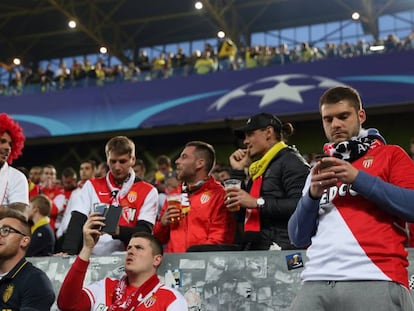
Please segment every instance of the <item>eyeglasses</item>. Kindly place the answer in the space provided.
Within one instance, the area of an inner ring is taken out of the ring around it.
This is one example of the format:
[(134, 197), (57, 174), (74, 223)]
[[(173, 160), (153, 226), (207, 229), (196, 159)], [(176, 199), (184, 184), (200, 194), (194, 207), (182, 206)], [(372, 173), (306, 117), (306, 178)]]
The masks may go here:
[(8, 226), (3, 226), (5, 227), (0, 227), (0, 236), (2, 237), (6, 237), (11, 233), (15, 233), (25, 236), (27, 235), (18, 230), (12, 227)]

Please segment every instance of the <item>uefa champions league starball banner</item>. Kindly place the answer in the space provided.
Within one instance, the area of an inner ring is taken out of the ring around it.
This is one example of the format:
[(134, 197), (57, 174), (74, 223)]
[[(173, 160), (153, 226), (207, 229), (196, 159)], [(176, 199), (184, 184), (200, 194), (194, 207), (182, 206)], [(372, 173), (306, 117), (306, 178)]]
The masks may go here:
[(251, 69), (232, 72), (223, 72), (206, 75), (197, 75), (142, 82), (114, 84), (98, 87), (90, 87), (58, 91), (54, 92), (0, 97), (0, 111), (8, 113), (21, 124), (27, 138), (68, 135), (125, 130), (173, 125), (184, 125), (230, 119), (241, 119), (262, 111), (282, 116), (313, 113), (318, 112), (318, 99), (327, 88), (339, 85), (348, 85), (356, 88), (360, 93), (365, 107), (375, 107), (414, 103), (414, 50), (395, 53), (379, 54), (343, 59), (329, 59), (306, 63)]

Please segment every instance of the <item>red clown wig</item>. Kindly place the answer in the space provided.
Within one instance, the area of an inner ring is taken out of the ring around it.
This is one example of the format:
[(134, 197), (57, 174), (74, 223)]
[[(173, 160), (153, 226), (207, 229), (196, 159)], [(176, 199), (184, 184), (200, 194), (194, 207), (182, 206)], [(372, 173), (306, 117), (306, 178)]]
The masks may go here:
[(0, 135), (2, 135), (6, 132), (11, 136), (12, 146), (10, 154), (7, 161), (10, 165), (13, 160), (18, 158), (22, 154), (22, 150), (24, 146), (25, 137), (23, 133), (22, 129), (17, 122), (16, 122), (5, 113), (0, 113)]

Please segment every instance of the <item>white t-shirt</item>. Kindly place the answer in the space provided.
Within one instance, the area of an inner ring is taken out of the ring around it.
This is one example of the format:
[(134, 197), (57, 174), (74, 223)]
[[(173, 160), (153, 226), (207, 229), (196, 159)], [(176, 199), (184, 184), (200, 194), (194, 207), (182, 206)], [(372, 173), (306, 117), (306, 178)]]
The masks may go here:
[(12, 203), (19, 202), (29, 205), (29, 195), (28, 182), (24, 174), (18, 170), (10, 166), (5, 162), (0, 169), (0, 205), (8, 205)]

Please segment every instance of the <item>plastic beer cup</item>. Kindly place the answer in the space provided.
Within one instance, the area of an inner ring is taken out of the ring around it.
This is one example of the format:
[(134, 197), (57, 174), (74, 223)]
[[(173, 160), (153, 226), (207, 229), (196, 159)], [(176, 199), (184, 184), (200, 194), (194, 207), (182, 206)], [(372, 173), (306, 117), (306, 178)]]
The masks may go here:
[[(226, 192), (230, 189), (235, 188), (240, 189), (241, 187), (241, 180), (235, 179), (228, 179), (223, 182)], [(240, 206), (238, 204), (237, 206), (229, 208), (227, 209), (232, 212), (238, 211), (240, 210)]]
[[(170, 208), (172, 207), (179, 210), (181, 215), (181, 194), (168, 194), (167, 196), (167, 200), (168, 208)], [(169, 220), (170, 222), (175, 223), (180, 221), (181, 217), (182, 216), (178, 216), (174, 217), (170, 217)]]

